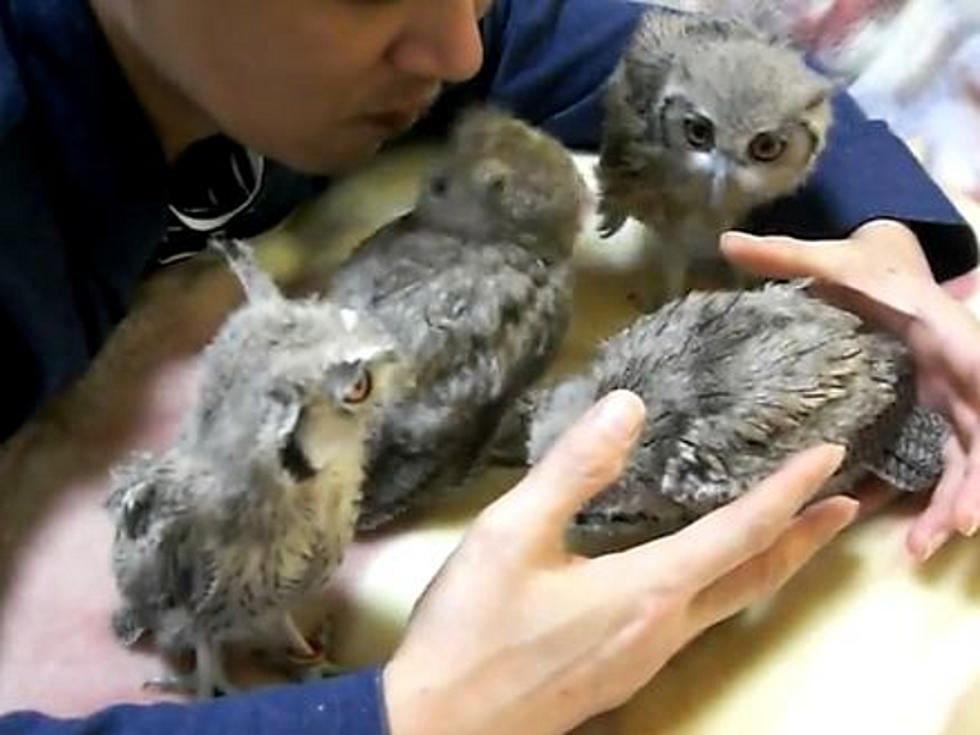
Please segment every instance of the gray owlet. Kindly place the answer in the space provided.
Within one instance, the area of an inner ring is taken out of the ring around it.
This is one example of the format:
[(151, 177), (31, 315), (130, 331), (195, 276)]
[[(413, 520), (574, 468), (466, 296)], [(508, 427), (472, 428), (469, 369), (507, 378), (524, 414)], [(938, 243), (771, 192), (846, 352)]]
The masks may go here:
[(719, 234), (743, 221), (752, 209), (795, 191), (805, 181), (823, 147), (831, 120), (830, 83), (807, 67), (799, 54), (737, 20), (656, 8), (644, 13), (632, 40), (608, 83), (599, 164), (601, 230), (606, 237), (617, 231), (629, 215), (646, 224), (658, 242), (667, 296), (673, 298), (683, 293), (689, 264), (715, 267), (722, 262), (718, 247)]
[(932, 487), (942, 469), (942, 445), (949, 430), (942, 418), (915, 405), (913, 368), (904, 347), (892, 337), (866, 328), (857, 317), (808, 295), (798, 282), (739, 292), (694, 292), (640, 319), (604, 344), (588, 372), (540, 393), (530, 420), (529, 458), (536, 462), (559, 434), (601, 396), (617, 387), (632, 390), (644, 400), (648, 413), (642, 434), (621, 479), (587, 504), (575, 518), (569, 533), (573, 544), (587, 551), (616, 549), (666, 533), (739, 496), (773, 471), (789, 454), (826, 440), (847, 446), (848, 455), (827, 491), (848, 489), (868, 470), (907, 492)]
[(375, 316), (398, 341), (416, 376), (416, 387), (385, 411), (371, 453), (359, 529), (369, 530), (463, 481), (484, 458), (507, 404), (546, 370), (567, 331), (571, 309), (571, 253), (584, 219), (587, 191), (568, 152), (556, 140), (503, 113), (481, 110), (468, 113), (453, 131), (447, 155), (425, 179), (413, 212), (377, 231), (338, 271), (331, 282), (330, 299)]
[(244, 244), (227, 243), (224, 248), (250, 299), (230, 317), (203, 354), (200, 396), (173, 446), (159, 454), (140, 454), (116, 469), (108, 505), (117, 525), (111, 560), (123, 603), (112, 619), (116, 634), (128, 645), (150, 631), (166, 653), (196, 652), (195, 690), (202, 696), (230, 686), (222, 668), (222, 644), (227, 641), (285, 640), (298, 658), (316, 659), (316, 652), (297, 630), (289, 609), (304, 596), (321, 588), (341, 559), (352, 534), (359, 503), (368, 438), (378, 407), (398, 390), (408, 377), (391, 338), (370, 319), (320, 300), (285, 300), (254, 263)]

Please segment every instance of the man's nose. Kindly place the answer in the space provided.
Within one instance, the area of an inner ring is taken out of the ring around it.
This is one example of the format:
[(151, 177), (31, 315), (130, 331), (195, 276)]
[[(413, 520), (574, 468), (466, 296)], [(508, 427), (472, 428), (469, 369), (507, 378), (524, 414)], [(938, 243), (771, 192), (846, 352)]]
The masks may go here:
[(478, 25), (479, 17), (479, 5), (473, 0), (427, 0), (419, 4), (419, 10), (403, 38), (391, 49), (391, 60), (396, 67), (417, 77), (448, 82), (457, 82), (469, 79), (479, 71), (483, 60), (483, 47)]

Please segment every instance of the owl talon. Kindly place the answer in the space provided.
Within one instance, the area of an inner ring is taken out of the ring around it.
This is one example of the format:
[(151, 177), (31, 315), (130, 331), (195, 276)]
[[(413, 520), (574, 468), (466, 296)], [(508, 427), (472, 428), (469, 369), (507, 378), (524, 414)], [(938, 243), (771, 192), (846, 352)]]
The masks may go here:
[(193, 694), (196, 690), (196, 682), (193, 681), (193, 677), (187, 676), (170, 675), (166, 676), (155, 677), (144, 681), (140, 687), (144, 690), (155, 690), (162, 693), (175, 694)]
[(154, 690), (163, 694), (173, 694), (204, 698), (222, 697), (237, 690), (230, 684), (227, 688), (217, 683), (212, 683), (210, 687), (201, 685), (194, 674), (187, 675), (169, 675), (151, 678), (143, 682), (141, 686), (142, 690)]
[(304, 667), (301, 674), (302, 681), (312, 681), (329, 678), (343, 674), (344, 670), (342, 666), (324, 658), (324, 660), (316, 665)]
[(602, 239), (608, 239), (617, 233), (621, 228), (625, 220), (624, 218), (608, 218), (598, 227), (598, 232)]
[(303, 652), (292, 649), (286, 651), (285, 658), (289, 670), (293, 676), (298, 676), (301, 681), (312, 681), (330, 677), (343, 673), (343, 668), (330, 660), (327, 654), (329, 635), (329, 628), (325, 626), (317, 637), (312, 639), (303, 638), (309, 650)]
[(307, 639), (308, 650), (304, 651), (290, 650), (286, 651), (286, 658), (293, 665), (301, 667), (309, 667), (318, 665), (326, 660), (326, 651), (323, 641), (311, 640)]
[(601, 219), (598, 228), (598, 232), (603, 239), (607, 239), (612, 236), (621, 229), (627, 218), (625, 213), (609, 207), (610, 202), (606, 201), (606, 207), (601, 206), (598, 213)]

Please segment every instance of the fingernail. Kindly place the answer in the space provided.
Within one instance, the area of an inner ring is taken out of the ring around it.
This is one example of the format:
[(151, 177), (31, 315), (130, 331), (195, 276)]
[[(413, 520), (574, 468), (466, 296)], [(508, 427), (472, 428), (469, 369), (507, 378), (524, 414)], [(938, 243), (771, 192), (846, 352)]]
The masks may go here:
[(834, 531), (834, 535), (841, 533), (851, 525), (858, 517), (860, 506), (859, 502), (851, 498), (846, 498), (849, 501), (846, 514), (840, 519)]
[(966, 516), (965, 522), (960, 525), (960, 530), (965, 536), (970, 537), (974, 536), (980, 526), (980, 518), (975, 513), (971, 513)]
[(761, 239), (752, 234), (738, 230), (730, 230), (722, 233), (721, 238), (722, 242), (731, 237), (738, 238), (744, 238), (753, 241)]
[(642, 427), (644, 414), (643, 405), (636, 395), (628, 391), (616, 390), (604, 397), (595, 408), (594, 422), (625, 441), (633, 441), (639, 433)]
[(861, 506), (859, 501), (853, 498), (848, 498), (849, 501), (848, 514), (842, 528), (848, 526), (856, 520), (860, 512)]
[(847, 451), (847, 447), (839, 444), (829, 443), (824, 445), (826, 451), (833, 468), (834, 472), (843, 461)]

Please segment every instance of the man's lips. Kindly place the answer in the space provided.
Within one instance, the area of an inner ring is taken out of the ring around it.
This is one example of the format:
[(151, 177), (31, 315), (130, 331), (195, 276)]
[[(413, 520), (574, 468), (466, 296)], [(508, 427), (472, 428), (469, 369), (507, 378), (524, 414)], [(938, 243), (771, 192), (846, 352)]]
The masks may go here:
[(363, 117), (370, 122), (381, 127), (396, 130), (407, 128), (420, 118), (434, 102), (438, 94), (437, 86), (423, 94), (392, 100), (391, 106), (367, 114)]

